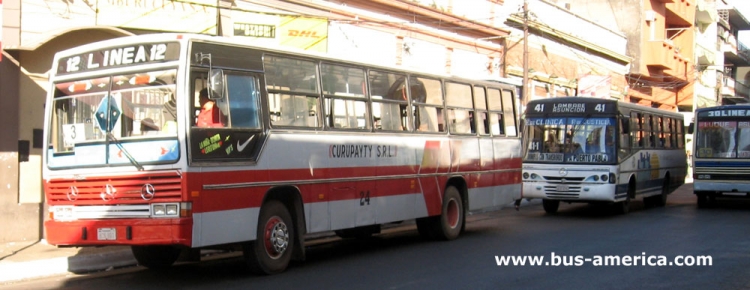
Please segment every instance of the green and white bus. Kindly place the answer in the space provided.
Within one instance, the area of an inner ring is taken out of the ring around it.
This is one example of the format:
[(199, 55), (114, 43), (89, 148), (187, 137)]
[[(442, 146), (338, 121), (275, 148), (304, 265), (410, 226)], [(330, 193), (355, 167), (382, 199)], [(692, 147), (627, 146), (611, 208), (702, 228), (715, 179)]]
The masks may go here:
[(617, 213), (628, 213), (631, 200), (643, 196), (646, 206), (664, 206), (669, 193), (684, 183), (687, 172), (687, 160), (684, 138), (683, 116), (678, 113), (615, 100), (583, 97), (563, 97), (530, 101), (527, 105), (524, 133), (523, 180), (523, 197), (528, 199), (543, 198), (543, 207), (548, 214), (557, 212), (560, 202), (615, 203)]

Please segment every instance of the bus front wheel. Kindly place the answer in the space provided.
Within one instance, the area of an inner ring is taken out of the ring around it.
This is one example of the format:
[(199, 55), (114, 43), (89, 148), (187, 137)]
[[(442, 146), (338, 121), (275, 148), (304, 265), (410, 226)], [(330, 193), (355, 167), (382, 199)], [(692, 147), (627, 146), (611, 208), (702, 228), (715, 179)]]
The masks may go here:
[(615, 203), (615, 210), (617, 214), (625, 214), (629, 213), (631, 198), (630, 200), (630, 195), (628, 195), (625, 200), (621, 201), (622, 202)]
[(252, 272), (259, 274), (274, 274), (282, 272), (286, 269), (291, 259), (295, 238), (295, 231), (292, 222), (291, 215), (287, 209), (281, 202), (273, 200), (262, 206), (259, 217), (256, 240), (252, 242), (243, 245), (243, 254), (246, 261)]
[(557, 200), (553, 200), (543, 199), (542, 203), (544, 208), (545, 212), (549, 214), (553, 214), (557, 212), (559, 208), (560, 203), (561, 202)]

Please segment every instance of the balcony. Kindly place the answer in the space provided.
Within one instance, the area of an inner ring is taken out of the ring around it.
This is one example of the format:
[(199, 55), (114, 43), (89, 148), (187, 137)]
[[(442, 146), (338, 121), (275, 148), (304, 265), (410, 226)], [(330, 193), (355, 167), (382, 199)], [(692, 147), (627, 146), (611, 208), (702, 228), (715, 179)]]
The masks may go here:
[(733, 35), (729, 35), (726, 39), (721, 45), (721, 50), (724, 54), (725, 62), (729, 62), (737, 66), (750, 66), (750, 50), (742, 44), (738, 42), (737, 38)]
[(696, 48), (697, 64), (706, 66), (715, 65), (716, 63), (716, 53), (715, 51), (705, 47), (704, 45), (700, 43), (696, 43)]
[(747, 85), (740, 82), (736, 82), (734, 78), (725, 76), (723, 80), (721, 92), (724, 105), (725, 104), (748, 103), (750, 100), (748, 97), (750, 94), (750, 87)]
[(708, 24), (717, 22), (718, 17), (718, 13), (717, 11), (715, 2), (710, 2), (710, 3), (705, 0), (697, 0), (697, 10), (695, 15), (696, 21), (703, 23)]
[(663, 72), (671, 77), (684, 80), (687, 76), (687, 67), (689, 60), (680, 54), (680, 49), (667, 40), (668, 41), (652, 41), (647, 44), (643, 55), (645, 55), (645, 64), (649, 70), (662, 70)]
[(692, 26), (695, 18), (696, 11), (695, 0), (675, 0), (671, 3), (665, 3), (666, 12), (665, 19), (666, 24), (670, 26), (681, 27), (688, 27)]

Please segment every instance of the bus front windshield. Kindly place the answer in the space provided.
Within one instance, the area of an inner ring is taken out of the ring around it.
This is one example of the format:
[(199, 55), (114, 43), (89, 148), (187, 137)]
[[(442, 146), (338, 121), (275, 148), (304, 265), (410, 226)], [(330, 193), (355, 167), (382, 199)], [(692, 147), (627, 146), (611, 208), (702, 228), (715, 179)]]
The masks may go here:
[(616, 162), (615, 127), (615, 118), (552, 117), (550, 118), (526, 118), (526, 142), (527, 146), (524, 156), (524, 161), (550, 163), (586, 163), (607, 164)]
[(750, 122), (726, 121), (699, 121), (697, 125), (697, 131), (695, 135), (695, 148), (696, 146), (695, 158), (741, 158), (745, 159), (750, 158)]
[[(50, 167), (64, 167), (76, 164), (89, 165), (118, 164), (130, 164), (129, 160), (120, 158), (124, 154), (131, 154), (139, 162), (159, 162), (176, 160), (176, 141), (176, 109), (174, 96), (176, 71), (172, 70), (117, 75), (55, 83), (53, 99), (51, 105), (51, 116), (48, 133), (48, 161)], [(108, 143), (119, 143), (116, 148), (105, 148)], [(106, 127), (111, 127), (109, 141)], [(159, 154), (148, 147), (159, 149)]]

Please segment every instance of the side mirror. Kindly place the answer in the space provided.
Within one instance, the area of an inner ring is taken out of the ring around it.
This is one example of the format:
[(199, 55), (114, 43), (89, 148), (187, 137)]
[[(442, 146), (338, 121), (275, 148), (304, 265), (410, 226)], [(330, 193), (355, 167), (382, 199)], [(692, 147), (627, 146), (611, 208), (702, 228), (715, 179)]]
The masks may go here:
[(688, 132), (689, 134), (693, 134), (694, 133), (694, 129), (695, 125), (694, 123), (690, 123), (688, 127)]
[(219, 69), (211, 69), (209, 73), (208, 96), (211, 100), (223, 99), (225, 90), (224, 89), (225, 85), (224, 84), (224, 75), (223, 70)]

